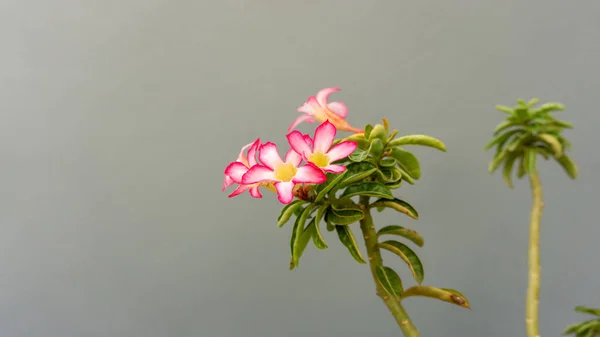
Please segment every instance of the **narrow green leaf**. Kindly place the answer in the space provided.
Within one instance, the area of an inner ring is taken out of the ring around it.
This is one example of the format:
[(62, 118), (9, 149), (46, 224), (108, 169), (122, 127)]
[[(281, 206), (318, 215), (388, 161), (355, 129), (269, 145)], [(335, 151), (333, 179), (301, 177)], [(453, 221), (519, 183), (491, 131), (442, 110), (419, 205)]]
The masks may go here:
[(554, 153), (555, 158), (560, 158), (562, 155), (562, 146), (558, 139), (555, 137), (549, 134), (539, 134), (538, 133), (537, 138), (546, 143), (551, 147)]
[(382, 167), (378, 172), (380, 176), (383, 180), (385, 182), (394, 182), (398, 181), (403, 177), (402, 172), (399, 168), (395, 167)]
[(550, 112), (559, 111), (563, 111), (565, 110), (565, 106), (559, 103), (545, 103), (540, 106), (531, 112), (537, 115), (538, 114), (545, 114)]
[(513, 188), (512, 179), (512, 172), (514, 164), (514, 163), (518, 158), (518, 154), (514, 153), (512, 153), (506, 158), (503, 170), (503, 176), (504, 180), (508, 186), (508, 187), (512, 189)]
[(432, 298), (436, 299), (470, 309), (470, 305), (467, 299), (461, 294), (455, 290), (450, 289), (438, 288), (430, 286), (424, 286), (420, 285), (418, 286), (414, 286), (405, 290), (403, 294), (403, 298), (414, 296), (420, 296)]
[(410, 217), (414, 219), (418, 219), (418, 213), (414, 207), (407, 202), (399, 199), (395, 198), (391, 200), (379, 199), (371, 205), (371, 207), (382, 208), (386, 207), (391, 208)]
[(518, 136), (511, 139), (509, 144), (506, 148), (509, 152), (513, 152), (517, 150), (523, 146), (526, 142), (530, 140), (532, 136), (530, 132), (524, 132), (524, 133)]
[(335, 230), (335, 224), (333, 224), (329, 218), (329, 216), (330, 212), (326, 212), (324, 216), (324, 219), (326, 223), (326, 227), (327, 231), (331, 232)]
[(328, 211), (328, 220), (336, 225), (341, 226), (346, 226), (355, 223), (360, 220), (364, 217), (364, 213), (359, 209), (338, 209), (330, 208)]
[(555, 120), (554, 123), (558, 126), (564, 128), (566, 128), (571, 129), (575, 127), (572, 124), (565, 121)]
[(510, 152), (506, 149), (505, 149), (495, 155), (489, 165), (488, 168), (489, 173), (493, 173), (500, 165)]
[(514, 115), (514, 110), (512, 108), (505, 106), (501, 105), (497, 105), (496, 108), (498, 110), (502, 112), (506, 113), (510, 115)]
[(424, 135), (406, 135), (408, 136), (403, 136), (395, 139), (390, 142), (389, 146), (394, 147), (406, 145), (416, 145), (425, 146), (437, 149), (441, 151), (446, 152), (446, 147), (444, 143), (440, 140), (430, 136)]
[(574, 310), (577, 312), (591, 315), (600, 317), (600, 308), (590, 308), (582, 306), (576, 306)]
[(536, 152), (543, 156), (544, 158), (545, 159), (547, 160), (551, 157), (549, 156), (553, 156), (548, 148), (544, 145), (545, 146), (536, 145), (534, 148)]
[(387, 292), (389, 296), (395, 297), (398, 301), (402, 298), (403, 287), (401, 279), (397, 273), (392, 269), (388, 267), (383, 266), (379, 266), (375, 269), (377, 280)]
[(530, 102), (529, 100), (526, 105), (527, 105), (528, 108), (530, 108), (534, 106), (538, 103), (539, 103), (540, 99), (538, 98), (532, 98), (531, 100), (530, 98)]
[(368, 139), (372, 141), (376, 139), (379, 139), (383, 146), (387, 141), (388, 135), (386, 131), (384, 126), (380, 124), (376, 124), (373, 128), (373, 130), (371, 131)]
[(393, 148), (391, 152), (391, 157), (397, 160), (399, 167), (411, 177), (417, 180), (419, 179), (421, 174), (419, 161), (413, 154), (407, 151), (403, 150), (399, 148)]
[(405, 171), (400, 168), (398, 168), (402, 176), (401, 179), (412, 185), (416, 184), (415, 183), (414, 179)]
[(402, 184), (402, 180), (398, 180), (400, 181), (394, 182), (385, 183), (385, 186), (389, 189), (391, 190), (399, 188)]
[(409, 240), (421, 248), (424, 244), (424, 240), (422, 236), (417, 232), (411, 229), (405, 228), (401, 226), (394, 225), (390, 225), (382, 228), (377, 232), (378, 239), (382, 235), (396, 235), (401, 236)]
[(568, 175), (571, 179), (576, 179), (578, 175), (578, 168), (576, 164), (571, 160), (571, 158), (564, 154), (559, 158), (555, 160), (557, 160), (557, 161)]
[(517, 172), (517, 176), (519, 179), (523, 177), (526, 173), (524, 155), (523, 155), (519, 157), (519, 162)]
[(506, 129), (513, 127), (519, 127), (519, 130), (523, 130), (522, 125), (522, 123), (513, 121), (503, 121), (502, 123), (498, 124), (498, 125), (495, 129), (493, 135), (496, 136)]
[(578, 324), (573, 324), (568, 326), (563, 333), (563, 335), (570, 335), (570, 334), (578, 332), (578, 331), (580, 324), (581, 323), (576, 323)]
[(313, 235), (313, 242), (315, 246), (319, 249), (324, 249), (328, 248), (328, 247), (320, 231), (320, 223), (322, 219), (327, 211), (329, 207), (329, 205), (324, 205), (320, 207), (319, 207), (316, 214), (315, 218), (313, 220), (315, 223), (315, 229)]
[(295, 200), (285, 206), (284, 207), (281, 212), (278, 218), (277, 217), (278, 227), (282, 227), (284, 224), (288, 222), (291, 217), (296, 211), (298, 209), (306, 202), (302, 200)]
[(377, 170), (377, 166), (369, 162), (357, 162), (348, 165), (344, 179), (340, 183), (340, 187), (347, 186), (354, 183), (361, 181), (370, 176)]
[(511, 130), (493, 138), (484, 148), (486, 151), (493, 147), (493, 146), (497, 144), (500, 145), (497, 147), (502, 148), (503, 146), (510, 137), (522, 131), (523, 130), (517, 129), (513, 130)]
[(356, 261), (362, 264), (367, 264), (361, 253), (357, 243), (353, 234), (349, 226), (335, 226), (335, 229), (341, 242), (344, 244), (350, 253)]
[(307, 233), (304, 226), (308, 218), (316, 206), (315, 204), (308, 204), (304, 209), (300, 216), (298, 217), (292, 233), (291, 243), (292, 261), (290, 267), (292, 270), (294, 266), (298, 266), (298, 262), (311, 237), (312, 237), (312, 233)]
[(393, 199), (394, 198), (390, 190), (384, 185), (380, 183), (374, 182), (364, 182), (349, 186), (344, 190), (340, 196), (340, 199), (347, 199), (356, 196), (362, 196), (377, 197), (389, 199)]
[(347, 173), (347, 171), (345, 171), (340, 174), (335, 175), (335, 176), (329, 173), (327, 174), (329, 175), (328, 180), (323, 184), (326, 184), (318, 193), (315, 199), (315, 203), (321, 202), (330, 191), (337, 186), (340, 181), (342, 181)]
[(524, 151), (524, 155), (525, 165), (526, 170), (529, 174), (533, 174), (537, 171), (536, 162), (536, 153), (535, 149), (530, 148), (526, 148)]
[(387, 250), (397, 255), (407, 264), (411, 271), (416, 282), (420, 284), (423, 282), (424, 276), (424, 272), (422, 263), (419, 258), (414, 251), (407, 246), (397, 241), (389, 240), (378, 244), (380, 248)]
[(361, 162), (368, 158), (369, 152), (370, 152), (371, 144), (369, 145), (369, 149), (365, 150), (358, 148), (348, 157), (351, 161), (356, 162)]

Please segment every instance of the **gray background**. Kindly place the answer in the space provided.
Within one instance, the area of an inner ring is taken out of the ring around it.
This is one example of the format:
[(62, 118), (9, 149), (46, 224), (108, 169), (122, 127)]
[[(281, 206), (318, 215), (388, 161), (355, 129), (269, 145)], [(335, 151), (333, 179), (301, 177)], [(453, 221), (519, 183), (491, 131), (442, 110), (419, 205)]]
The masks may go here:
[[(422, 213), (419, 222), (389, 212), (376, 217), (379, 224), (398, 224), (418, 229), (427, 241), (418, 251), (425, 263), (426, 284), (456, 288), (469, 297), (473, 311), (428, 299), (408, 299), (405, 306), (424, 336), (523, 336), (526, 277), (526, 246), (530, 199), (527, 180), (520, 181), (511, 192), (498, 176), (486, 173), (491, 154), (481, 151), (503, 114), (492, 109), (495, 104), (512, 105), (517, 97), (560, 101), (569, 108), (562, 116), (576, 125), (576, 132), (568, 132), (582, 176), (571, 182), (556, 164), (543, 165), (542, 176), (547, 207), (543, 216), (541, 336), (558, 336), (567, 324), (585, 319), (571, 310), (578, 304), (599, 305), (599, 289), (597, 201), (599, 158), (595, 145), (600, 141), (597, 97), (600, 84), (600, 2), (595, 0), (329, 1), (220, 0), (216, 1), (123, 0), (85, 1), (2, 0), (0, 6), (0, 336), (47, 337), (111, 336), (178, 337), (325, 336), (395, 336), (401, 333), (376, 295), (367, 267), (355, 263), (333, 234), (326, 232), (329, 250), (308, 248), (298, 270), (288, 271), (290, 225), (278, 230), (275, 223), (280, 207), (271, 193), (258, 201), (246, 195), (232, 199), (220, 191), (223, 167), (237, 156), (240, 147), (258, 137), (285, 144), (285, 129), (297, 115), (296, 108), (320, 88), (338, 85), (343, 90), (332, 97), (350, 105), (350, 122), (358, 127), (385, 117), (403, 134), (426, 133), (443, 139), (449, 153), (415, 148), (422, 163), (423, 181), (398, 191)], [(386, 257), (410, 285), (410, 276), (398, 258)], [(300, 129), (311, 133), (314, 126), (303, 124)]]

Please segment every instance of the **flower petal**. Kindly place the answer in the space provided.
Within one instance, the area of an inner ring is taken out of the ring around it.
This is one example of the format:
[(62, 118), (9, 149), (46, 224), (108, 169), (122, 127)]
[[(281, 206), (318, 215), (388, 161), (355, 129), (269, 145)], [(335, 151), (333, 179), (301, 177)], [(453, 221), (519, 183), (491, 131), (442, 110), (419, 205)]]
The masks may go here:
[(248, 165), (248, 158), (245, 152), (246, 152), (247, 149), (253, 145), (253, 143), (251, 143), (242, 147), (242, 148), (238, 156), (237, 161), (240, 162), (245, 163), (243, 164)]
[(252, 184), (262, 182), (276, 181), (274, 171), (265, 166), (259, 165), (255, 165), (246, 172), (242, 177), (241, 182), (244, 184)]
[(261, 145), (260, 138), (258, 138), (251, 146), (248, 151), (247, 160), (247, 167), (251, 167), (257, 164), (256, 157), (256, 153), (259, 149)]
[(315, 133), (313, 144), (313, 152), (318, 152), (327, 153), (331, 146), (334, 140), (336, 133), (336, 127), (331, 123), (327, 120), (317, 127)]
[[(308, 135), (304, 136), (298, 131), (293, 131), (286, 136), (290, 145), (293, 150), (299, 154), (304, 156), (305, 158), (312, 154), (312, 150), (309, 145), (306, 141), (306, 137), (310, 138)], [(312, 138), (311, 141), (312, 143)]]
[(293, 167), (297, 167), (301, 164), (302, 160), (302, 156), (293, 149), (289, 149), (287, 153), (286, 152), (285, 161), (287, 163), (291, 163), (295, 166)]
[(231, 194), (230, 193), (228, 197), (231, 198), (241, 194), (247, 190), (251, 188), (251, 185), (246, 185), (240, 184)]
[(314, 110), (312, 106), (309, 103), (308, 105), (308, 101), (304, 103), (297, 109), (297, 112), (302, 112), (308, 114), (312, 114), (313, 110)]
[(293, 189), (295, 185), (292, 181), (288, 182), (278, 182), (274, 185), (277, 191), (279, 201), (284, 204), (288, 204), (292, 201), (294, 197), (293, 194)]
[(262, 195), (259, 190), (259, 184), (256, 184), (251, 187), (249, 192), (252, 197), (257, 198), (262, 198)]
[(307, 114), (304, 114), (295, 119), (293, 123), (288, 127), (288, 132), (292, 130), (299, 124), (303, 122), (306, 122), (310, 124), (314, 123), (314, 119), (313, 119), (311, 114), (305, 113)]
[(229, 176), (235, 183), (242, 183), (242, 176), (248, 171), (248, 167), (247, 167), (241, 162), (237, 162), (237, 161), (229, 164), (224, 171), (225, 175)]
[(344, 141), (339, 143), (334, 146), (327, 152), (330, 162), (336, 161), (340, 159), (347, 157), (355, 151), (357, 147), (357, 142), (348, 141)]
[(328, 97), (334, 92), (340, 91), (341, 90), (337, 87), (334, 87), (330, 88), (326, 88), (321, 90), (317, 93), (316, 98), (320, 105), (324, 107), (327, 106)]
[(313, 141), (311, 137), (307, 134), (306, 134), (303, 136), (305, 141), (308, 145), (310, 147), (312, 147), (313, 143)]
[(319, 184), (325, 182), (327, 178), (323, 171), (312, 163), (309, 163), (306, 165), (298, 168), (295, 177), (293, 178), (293, 182), (298, 183), (304, 183)]
[(278, 152), (277, 148), (275, 144), (271, 142), (268, 142), (260, 147), (259, 155), (259, 159), (263, 165), (273, 170), (279, 165), (281, 165), (283, 162)]
[(225, 191), (227, 187), (233, 184), (234, 182), (232, 178), (227, 175), (225, 175), (224, 182), (223, 181), (222, 191)]
[(333, 112), (343, 118), (347, 118), (348, 110), (347, 105), (341, 102), (336, 101), (328, 104), (327, 107)]
[(342, 165), (334, 165), (332, 164), (322, 168), (323, 171), (332, 173), (336, 173), (338, 174), (344, 172), (346, 169), (346, 167)]

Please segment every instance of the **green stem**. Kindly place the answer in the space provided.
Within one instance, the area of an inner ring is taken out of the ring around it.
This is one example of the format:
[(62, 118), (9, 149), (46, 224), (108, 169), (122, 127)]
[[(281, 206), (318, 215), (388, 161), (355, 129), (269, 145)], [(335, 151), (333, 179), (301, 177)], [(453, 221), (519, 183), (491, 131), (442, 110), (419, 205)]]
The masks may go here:
[(369, 207), (369, 197), (360, 197), (360, 205), (365, 214), (364, 218), (360, 221), (360, 225), (365, 242), (371, 272), (376, 285), (377, 294), (384, 302), (396, 320), (405, 337), (420, 337), (420, 334), (411, 321), (405, 310), (397, 299), (386, 295), (386, 291), (377, 280), (376, 271), (378, 267), (382, 266), (382, 261), (375, 229)]
[(539, 303), (540, 281), (540, 258), (539, 253), (540, 221), (544, 204), (542, 200), (542, 191), (541, 182), (537, 171), (529, 174), (533, 201), (530, 222), (530, 231), (528, 255), (528, 261), (529, 275), (526, 302), (526, 327), (527, 337), (539, 337)]

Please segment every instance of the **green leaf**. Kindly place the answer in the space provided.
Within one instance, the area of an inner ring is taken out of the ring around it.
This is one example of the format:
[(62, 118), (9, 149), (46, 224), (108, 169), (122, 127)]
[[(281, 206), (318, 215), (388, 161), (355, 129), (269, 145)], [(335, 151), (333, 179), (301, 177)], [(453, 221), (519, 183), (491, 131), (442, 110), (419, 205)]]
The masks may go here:
[(554, 153), (555, 158), (560, 158), (562, 155), (562, 146), (558, 139), (554, 136), (549, 134), (538, 134), (537, 137), (540, 140), (548, 144), (552, 149)]
[(369, 162), (357, 162), (348, 165), (344, 179), (340, 182), (340, 187), (347, 186), (354, 183), (361, 181), (370, 176), (377, 170), (377, 166)]
[(395, 166), (397, 162), (394, 158), (386, 157), (385, 157), (380, 160), (379, 165), (382, 167), (387, 167), (387, 168)]
[(557, 161), (568, 175), (571, 179), (576, 179), (578, 175), (578, 168), (576, 164), (571, 160), (571, 158), (564, 154), (559, 158), (555, 160), (557, 160)]
[(326, 212), (324, 216), (324, 219), (326, 223), (326, 227), (327, 231), (331, 232), (335, 230), (335, 224), (333, 224), (329, 218), (329, 212)]
[(489, 165), (488, 168), (489, 173), (493, 173), (500, 165), (510, 152), (506, 149), (505, 149), (495, 155)]
[(537, 108), (532, 110), (532, 113), (536, 115), (549, 113), (550, 112), (559, 111), (563, 111), (565, 110), (565, 106), (559, 103), (546, 103), (544, 104), (543, 104)]
[(298, 266), (298, 262), (309, 241), (313, 234), (304, 229), (304, 226), (307, 219), (310, 215), (316, 206), (315, 204), (309, 204), (304, 209), (300, 216), (296, 220), (296, 222), (292, 234), (291, 241), (291, 245), (292, 261), (289, 267), (293, 270), (294, 266)]
[(537, 144), (534, 148), (536, 152), (544, 157), (544, 159), (548, 160), (551, 157), (549, 156), (553, 156), (550, 151), (546, 146), (538, 145)]
[(371, 146), (370, 144), (368, 150), (363, 150), (359, 148), (358, 148), (348, 157), (351, 161), (356, 162), (361, 162), (368, 158), (369, 153)]
[(576, 323), (578, 324), (573, 324), (568, 326), (563, 333), (563, 335), (567, 335), (578, 332), (580, 325), (580, 323)]
[(415, 183), (414, 179), (411, 178), (409, 174), (400, 168), (398, 168), (398, 169), (402, 176), (401, 179), (412, 185), (416, 184)]
[(331, 208), (328, 212), (328, 220), (336, 225), (343, 226), (349, 225), (361, 220), (364, 216), (364, 213), (359, 209), (337, 209)]
[(539, 98), (534, 98), (530, 99), (526, 104), (526, 105), (529, 109), (530, 108), (536, 105), (540, 101)]
[(396, 235), (401, 236), (409, 240), (421, 248), (424, 244), (424, 240), (422, 236), (417, 232), (411, 229), (405, 228), (401, 226), (394, 225), (390, 225), (382, 228), (377, 232), (378, 239), (382, 235)]
[(576, 306), (574, 310), (577, 312), (591, 315), (600, 317), (600, 308), (590, 308), (582, 306)]
[[(318, 193), (315, 199), (315, 203), (321, 202), (330, 191), (337, 186), (340, 181), (342, 181), (347, 173), (347, 171), (345, 171), (340, 174), (338, 174), (334, 177), (335, 176), (332, 174), (328, 173), (330, 176), (326, 182), (323, 184), (326, 184)], [(333, 176), (334, 178), (332, 179), (331, 179)]]
[(498, 144), (498, 148), (502, 148), (505, 143), (507, 142), (510, 137), (522, 131), (523, 130), (517, 129), (513, 130), (511, 130), (493, 138), (484, 148), (484, 150), (488, 150), (493, 147), (493, 146)]
[(420, 285), (418, 286), (414, 286), (405, 290), (403, 294), (403, 298), (414, 296), (420, 296), (438, 299), (442, 301), (454, 304), (466, 308), (470, 308), (470, 304), (464, 295), (461, 294), (457, 291), (452, 289), (438, 288), (430, 286), (424, 286)]
[(387, 292), (389, 296), (395, 297), (399, 301), (401, 298), (403, 290), (403, 287), (401, 279), (397, 273), (392, 269), (388, 267), (384, 266), (379, 266), (375, 269), (377, 280)]
[(380, 183), (374, 182), (364, 182), (362, 183), (356, 184), (349, 186), (344, 190), (340, 196), (340, 199), (348, 199), (355, 196), (362, 196), (377, 197), (389, 199), (393, 199), (394, 198), (390, 190), (384, 185)]
[(384, 149), (384, 143), (378, 138), (371, 140), (370, 154), (374, 157), (377, 158), (381, 157), (382, 154)]
[(391, 157), (397, 160), (399, 167), (411, 177), (415, 179), (419, 179), (421, 174), (419, 161), (413, 154), (407, 151), (403, 150), (399, 148), (393, 148), (391, 152)]
[(319, 249), (324, 249), (328, 248), (328, 247), (320, 231), (320, 227), (319, 226), (322, 219), (329, 207), (329, 205), (324, 205), (320, 207), (319, 207), (316, 214), (315, 218), (313, 220), (315, 223), (315, 229), (312, 236), (314, 245)]
[(367, 124), (364, 129), (364, 135), (367, 140), (371, 139), (370, 138), (370, 133), (372, 132), (373, 128), (374, 127), (370, 124)]
[(378, 244), (380, 248), (387, 250), (397, 255), (407, 264), (411, 271), (416, 282), (420, 284), (423, 282), (424, 277), (424, 273), (423, 266), (419, 258), (414, 251), (407, 246), (397, 241), (389, 240)]
[(506, 148), (509, 152), (513, 152), (516, 151), (522, 147), (525, 143), (531, 139), (532, 135), (528, 132), (524, 132), (524, 133), (516, 137), (512, 138), (509, 144)]
[(388, 135), (386, 131), (384, 126), (380, 124), (378, 124), (374, 126), (372, 131), (371, 131), (368, 139), (372, 141), (376, 139), (379, 139), (383, 146), (387, 141)]
[(281, 212), (278, 218), (277, 217), (278, 227), (282, 227), (284, 224), (288, 222), (291, 217), (291, 216), (306, 202), (302, 200), (295, 200), (285, 206), (284, 207)]
[(524, 154), (525, 166), (526, 170), (529, 174), (533, 174), (537, 171), (536, 162), (536, 150), (531, 148), (527, 148), (524, 150)]
[(513, 127), (519, 127), (518, 130), (523, 130), (521, 122), (509, 121), (504, 121), (498, 125), (495, 129), (493, 135), (496, 136), (506, 129)]
[(524, 155), (519, 157), (519, 163), (517, 172), (517, 176), (519, 179), (523, 177), (526, 173)]
[(382, 208), (386, 207), (391, 208), (410, 217), (414, 219), (418, 219), (418, 213), (414, 207), (407, 202), (397, 198), (391, 199), (393, 200), (380, 199), (373, 203), (370, 207)]
[(389, 189), (391, 190), (399, 188), (402, 184), (402, 180), (398, 180), (400, 181), (394, 182), (385, 183), (385, 186)]
[(504, 180), (508, 186), (508, 187), (512, 189), (513, 188), (512, 179), (512, 172), (514, 164), (514, 162), (518, 159), (519, 155), (516, 153), (512, 153), (506, 158), (503, 170), (503, 176)]
[(390, 147), (394, 147), (406, 145), (416, 145), (425, 146), (437, 149), (441, 151), (446, 152), (446, 147), (444, 143), (440, 140), (430, 136), (424, 135), (409, 135), (403, 136), (398, 138), (391, 141), (389, 145)]
[(506, 113), (510, 115), (514, 115), (514, 110), (511, 108), (502, 105), (498, 105), (497, 104), (496, 109), (502, 112)]
[(354, 236), (349, 226), (335, 226), (335, 229), (341, 242), (344, 244), (350, 253), (356, 261), (362, 264), (367, 264), (363, 257), (358, 246)]

